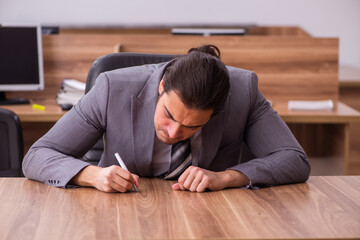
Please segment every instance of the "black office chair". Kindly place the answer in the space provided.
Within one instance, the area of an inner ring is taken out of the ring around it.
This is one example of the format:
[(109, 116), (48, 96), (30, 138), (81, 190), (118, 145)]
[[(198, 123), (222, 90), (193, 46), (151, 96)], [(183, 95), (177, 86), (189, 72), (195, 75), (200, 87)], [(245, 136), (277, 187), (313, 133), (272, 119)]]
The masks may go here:
[[(179, 56), (180, 55), (154, 54), (130, 53), (113, 53), (101, 57), (96, 60), (93, 64), (87, 76), (85, 93), (87, 93), (94, 85), (97, 78), (101, 73), (119, 68), (123, 68), (135, 66), (165, 62), (169, 61)], [(103, 143), (102, 138), (93, 146), (91, 150), (84, 155), (83, 160), (84, 160), (92, 164), (97, 164), (101, 157), (103, 150)]]
[[(96, 60), (93, 64), (91, 68), (87, 77), (85, 94), (93, 87), (98, 76), (103, 72), (109, 71), (115, 69), (141, 65), (165, 62), (169, 61), (180, 56), (178, 55), (155, 54), (129, 53), (113, 53), (101, 57)], [(99, 161), (101, 157), (103, 150), (103, 143), (102, 138), (93, 146), (91, 150), (84, 155), (83, 160), (96, 165)], [(254, 157), (247, 146), (243, 143), (241, 157), (238, 162), (246, 162)]]
[(96, 60), (93, 64), (89, 72), (87, 77), (85, 93), (87, 93), (94, 85), (97, 78), (101, 73), (119, 68), (123, 68), (148, 64), (152, 64), (170, 61), (171, 60), (179, 56), (179, 55), (155, 54), (131, 53), (113, 53), (101, 57)]
[(22, 130), (19, 118), (16, 114), (9, 110), (0, 108), (0, 177), (18, 177), (23, 176), (21, 168), (23, 156), (23, 141)]

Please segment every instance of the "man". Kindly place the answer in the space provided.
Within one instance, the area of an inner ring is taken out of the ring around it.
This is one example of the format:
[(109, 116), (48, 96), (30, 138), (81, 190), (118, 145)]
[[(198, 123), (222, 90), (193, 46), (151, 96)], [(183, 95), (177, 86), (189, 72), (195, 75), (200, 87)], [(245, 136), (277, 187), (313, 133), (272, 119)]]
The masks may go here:
[[(198, 48), (189, 49), (188, 54), (166, 63), (148, 65), (119, 69), (101, 74), (90, 92), (71, 110), (44, 136), (35, 143), (24, 158), (23, 169), (25, 176), (57, 187), (82, 186), (91, 186), (106, 192), (125, 192), (133, 190), (133, 184), (139, 185), (139, 176), (150, 177), (162, 177), (166, 179), (179, 179), (173, 186), (173, 190), (187, 190), (195, 192), (202, 192), (208, 190), (219, 190), (231, 187), (246, 187), (267, 186), (307, 181), (310, 168), (306, 155), (286, 125), (272, 108), (257, 88), (257, 75), (251, 71), (225, 66), (220, 59), (220, 52), (216, 46), (205, 45)], [(93, 166), (79, 159), (101, 138), (104, 140), (104, 151), (98, 166)], [(242, 141), (247, 144), (256, 158), (244, 163), (239, 163)], [(120, 167), (114, 155), (118, 151), (129, 171)]]

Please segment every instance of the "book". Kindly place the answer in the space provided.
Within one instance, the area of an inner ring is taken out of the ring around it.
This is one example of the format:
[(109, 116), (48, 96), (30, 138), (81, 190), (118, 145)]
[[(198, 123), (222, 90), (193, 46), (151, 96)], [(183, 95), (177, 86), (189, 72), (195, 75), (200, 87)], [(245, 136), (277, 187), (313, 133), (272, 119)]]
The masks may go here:
[(288, 109), (291, 110), (305, 110), (324, 111), (329, 111), (333, 110), (334, 106), (333, 102), (332, 100), (328, 100), (310, 101), (300, 101), (290, 100), (292, 101), (288, 101)]
[(61, 87), (57, 95), (56, 100), (58, 104), (69, 104), (76, 105), (79, 100), (85, 95), (85, 90), (86, 84), (80, 81), (73, 79), (63, 79)]

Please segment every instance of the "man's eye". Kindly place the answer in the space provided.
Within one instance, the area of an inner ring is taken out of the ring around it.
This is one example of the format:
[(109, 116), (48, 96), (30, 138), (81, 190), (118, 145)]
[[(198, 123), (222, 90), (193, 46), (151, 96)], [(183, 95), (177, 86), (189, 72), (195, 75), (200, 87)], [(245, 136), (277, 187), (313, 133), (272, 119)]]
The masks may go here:
[(174, 121), (175, 120), (171, 117), (173, 116), (169, 116), (171, 115), (166, 111), (165, 112), (165, 117)]

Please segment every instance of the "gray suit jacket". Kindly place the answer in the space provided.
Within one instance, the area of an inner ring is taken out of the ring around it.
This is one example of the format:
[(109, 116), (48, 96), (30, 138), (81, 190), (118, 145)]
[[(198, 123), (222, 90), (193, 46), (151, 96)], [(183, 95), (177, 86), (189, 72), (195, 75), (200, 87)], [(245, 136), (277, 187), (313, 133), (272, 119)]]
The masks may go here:
[[(151, 166), (155, 132), (154, 125), (154, 115), (158, 94), (158, 86), (167, 63), (162, 63), (114, 70), (100, 75), (91, 91), (82, 98), (77, 105), (61, 118), (50, 131), (36, 142), (27, 153), (23, 162), (23, 171), (26, 177), (59, 187), (66, 187), (69, 181), (82, 169), (89, 164), (79, 160), (102, 136), (104, 140), (104, 151), (98, 166), (104, 167), (118, 164), (114, 156), (114, 152), (119, 152), (130, 172), (143, 176), (152, 177), (152, 171)], [(256, 73), (249, 71), (228, 66), (230, 77), (231, 85), (229, 98), (220, 113), (212, 117), (202, 129), (201, 137), (202, 145), (201, 149), (192, 149), (193, 165), (215, 171), (230, 169), (241, 171), (249, 177), (253, 185), (274, 185), (301, 182), (308, 180), (310, 168), (306, 155), (286, 125), (265, 99), (258, 89)], [(248, 162), (239, 164), (239, 159), (242, 141), (247, 143), (256, 158)]]

